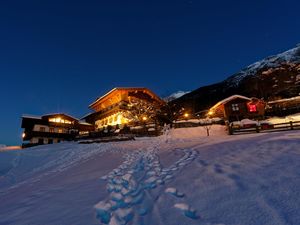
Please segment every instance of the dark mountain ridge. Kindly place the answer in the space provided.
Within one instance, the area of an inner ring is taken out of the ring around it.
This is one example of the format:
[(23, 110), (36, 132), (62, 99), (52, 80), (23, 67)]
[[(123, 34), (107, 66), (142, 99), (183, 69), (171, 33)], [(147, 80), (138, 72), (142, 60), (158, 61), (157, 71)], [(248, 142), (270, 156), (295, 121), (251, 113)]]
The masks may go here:
[(250, 65), (239, 72), (218, 83), (201, 87), (171, 102), (171, 104), (183, 107), (192, 113), (202, 112), (206, 110), (219, 101), (234, 94), (244, 95), (248, 97), (254, 97), (263, 99), (266, 101), (292, 97), (300, 95), (300, 46), (299, 44), (294, 48), (279, 54), (271, 56)]

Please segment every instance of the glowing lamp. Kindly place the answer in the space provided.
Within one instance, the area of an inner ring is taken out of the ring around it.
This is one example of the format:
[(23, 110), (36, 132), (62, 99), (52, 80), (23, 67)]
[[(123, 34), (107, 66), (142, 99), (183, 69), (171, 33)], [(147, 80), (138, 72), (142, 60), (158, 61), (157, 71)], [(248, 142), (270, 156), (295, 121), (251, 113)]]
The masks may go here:
[(209, 111), (208, 114), (209, 115), (213, 115), (213, 111)]
[(184, 116), (186, 118), (190, 115), (187, 113), (185, 113)]
[(25, 138), (26, 134), (24, 133), (22, 133), (22, 138)]
[(146, 121), (147, 119), (147, 117), (145, 116), (141, 118), (143, 119), (141, 120)]

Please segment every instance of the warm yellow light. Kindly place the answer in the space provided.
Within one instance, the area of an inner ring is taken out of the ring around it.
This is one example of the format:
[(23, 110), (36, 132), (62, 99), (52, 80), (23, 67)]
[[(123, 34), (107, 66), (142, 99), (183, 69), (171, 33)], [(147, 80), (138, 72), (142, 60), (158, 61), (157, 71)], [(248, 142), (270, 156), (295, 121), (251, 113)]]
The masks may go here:
[(184, 116), (186, 118), (190, 115), (187, 113), (185, 113)]
[(24, 133), (22, 133), (22, 138), (25, 138), (26, 134)]
[(209, 115), (213, 115), (213, 111), (209, 111), (208, 114)]
[(147, 119), (147, 117), (145, 116), (141, 119), (144, 121), (148, 120)]

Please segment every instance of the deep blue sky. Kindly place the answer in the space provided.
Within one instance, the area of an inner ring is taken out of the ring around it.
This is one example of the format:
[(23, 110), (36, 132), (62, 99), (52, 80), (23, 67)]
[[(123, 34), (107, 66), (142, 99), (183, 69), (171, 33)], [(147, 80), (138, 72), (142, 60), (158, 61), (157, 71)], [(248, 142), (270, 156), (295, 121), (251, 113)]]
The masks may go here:
[(166, 95), (178, 90), (192, 90), (204, 85), (220, 81), (244, 67), (262, 58), (291, 48), (300, 42), (300, 2), (296, 0), (275, 1), (269, 0), (236, 1), (230, 0), (217, 1), (175, 0), (141, 0), (129, 1), (119, 0), (77, 1), (3, 0), (0, 4), (0, 97), (1, 103), (0, 132), (0, 144), (21, 144), (20, 118), (22, 114), (42, 114), (61, 111), (79, 117), (88, 112), (87, 106), (97, 97), (116, 86), (145, 86), (162, 96)]

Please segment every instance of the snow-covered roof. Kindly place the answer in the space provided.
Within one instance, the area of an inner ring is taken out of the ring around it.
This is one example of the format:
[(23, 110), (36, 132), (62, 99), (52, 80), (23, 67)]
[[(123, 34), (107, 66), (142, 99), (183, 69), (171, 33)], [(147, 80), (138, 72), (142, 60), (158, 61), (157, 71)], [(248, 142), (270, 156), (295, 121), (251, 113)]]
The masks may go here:
[(79, 119), (75, 117), (65, 113), (52, 113), (48, 114), (42, 115), (42, 117), (46, 117), (58, 115), (63, 115), (78, 121)]
[(58, 115), (63, 115), (78, 121), (79, 119), (76, 118), (67, 114), (63, 113), (52, 113), (50, 114), (45, 114), (41, 116), (31, 115), (27, 114), (23, 114), (22, 117), (23, 118), (38, 119), (42, 119), (42, 117), (46, 117)]
[(282, 99), (278, 100), (270, 101), (268, 102), (269, 104), (283, 102), (291, 101), (300, 100), (300, 96), (297, 96), (295, 97)]
[(23, 118), (36, 119), (41, 119), (41, 116), (32, 115), (28, 114), (24, 114), (20, 117)]
[(84, 125), (88, 125), (92, 126), (92, 124), (86, 122), (81, 120), (80, 122), (79, 120), (79, 124)]
[(252, 99), (241, 95), (233, 95), (229, 97), (222, 100), (217, 103), (212, 107), (211, 106), (211, 110), (214, 109), (220, 105), (225, 104), (230, 101), (237, 98), (244, 99), (249, 101)]

